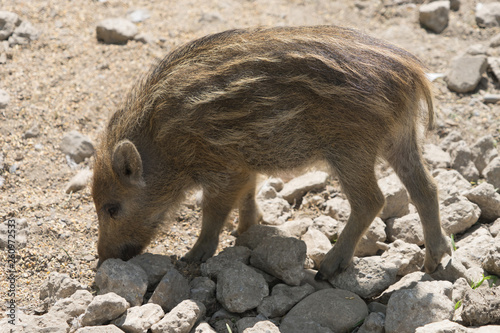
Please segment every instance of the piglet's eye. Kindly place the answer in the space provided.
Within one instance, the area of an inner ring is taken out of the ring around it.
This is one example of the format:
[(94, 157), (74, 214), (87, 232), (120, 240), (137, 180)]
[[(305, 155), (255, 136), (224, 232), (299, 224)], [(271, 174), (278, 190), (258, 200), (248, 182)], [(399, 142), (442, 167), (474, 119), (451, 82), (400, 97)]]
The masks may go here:
[(120, 205), (116, 203), (109, 203), (111, 204), (106, 204), (104, 207), (105, 212), (112, 218), (115, 219), (118, 214), (120, 209)]

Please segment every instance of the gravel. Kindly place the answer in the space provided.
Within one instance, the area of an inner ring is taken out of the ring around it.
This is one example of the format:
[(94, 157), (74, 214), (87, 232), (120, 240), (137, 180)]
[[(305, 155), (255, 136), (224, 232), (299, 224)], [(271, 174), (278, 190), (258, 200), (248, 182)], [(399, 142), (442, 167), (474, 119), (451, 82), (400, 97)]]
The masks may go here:
[[(489, 45), (499, 28), (482, 29), (476, 26), (474, 3), (462, 3), (459, 12), (450, 12), (448, 26), (440, 35), (432, 34), (421, 28), (418, 21), (418, 7), (414, 5), (383, 6), (379, 1), (345, 2), (319, 1), (315, 3), (292, 3), (280, 0), (247, 2), (229, 1), (223, 5), (215, 0), (184, 3), (172, 1), (90, 1), (81, 6), (65, 1), (29, 1), (4, 0), (2, 10), (15, 13), (24, 24), (16, 36), (26, 39), (17, 43), (0, 45), (0, 72), (2, 76), (1, 88), (9, 98), (0, 108), (0, 183), (0, 224), (12, 218), (27, 219), (27, 247), (16, 247), (16, 306), (26, 314), (44, 313), (44, 301), (39, 296), (44, 282), (52, 272), (66, 274), (96, 293), (94, 282), (96, 261), (97, 219), (88, 187), (77, 192), (65, 193), (65, 187), (78, 170), (91, 167), (92, 158), (83, 159), (77, 166), (60, 151), (59, 144), (66, 132), (76, 131), (96, 142), (110, 114), (119, 107), (132, 83), (153, 64), (173, 48), (196, 37), (230, 28), (259, 25), (337, 24), (358, 28), (406, 48), (423, 60), (431, 73), (445, 73), (451, 65), (449, 60), (473, 44)], [(483, 102), (485, 94), (500, 94), (495, 76), (487, 71), (473, 92), (466, 94), (450, 92), (443, 78), (435, 79), (437, 127), (426, 139), (427, 143), (439, 144), (445, 135), (456, 129), (469, 146), (485, 135), (490, 135), (499, 142), (500, 104)], [(200, 210), (194, 205), (185, 204), (173, 219), (175, 223), (163, 230), (146, 250), (152, 253), (172, 256), (172, 262), (184, 276), (199, 276), (199, 267), (177, 261), (194, 244), (199, 230)], [(149, 34), (153, 42), (145, 44), (131, 39), (126, 45), (111, 45), (97, 42), (96, 29), (98, 22), (110, 17), (123, 17), (136, 8), (146, 9), (151, 16), (138, 24), (139, 32)], [(321, 204), (291, 209), (290, 220), (302, 214), (314, 219), (322, 215)], [(235, 239), (229, 227), (223, 231), (218, 251), (234, 244)], [(6, 300), (9, 283), (4, 275), (0, 274), (0, 296)], [(334, 180), (330, 180), (325, 190), (331, 200), (339, 189)], [(494, 47), (487, 50), (492, 57), (500, 56), (500, 48)], [(498, 179), (495, 166), (486, 170), (492, 179)], [(24, 136), (38, 123), (39, 134)], [(6, 302), (0, 305), (0, 319), (5, 317)], [(0, 260), (5, 263), (9, 253), (2, 250)], [(238, 216), (233, 213), (229, 222), (234, 222)]]

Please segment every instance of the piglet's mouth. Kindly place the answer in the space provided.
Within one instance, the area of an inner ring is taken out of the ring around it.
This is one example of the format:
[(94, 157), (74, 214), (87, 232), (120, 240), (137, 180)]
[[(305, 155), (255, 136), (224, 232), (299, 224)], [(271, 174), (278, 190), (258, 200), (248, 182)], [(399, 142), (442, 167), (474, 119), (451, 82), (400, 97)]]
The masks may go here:
[[(130, 244), (126, 244), (120, 247), (120, 254), (118, 258), (123, 260), (126, 261), (138, 255), (142, 252), (144, 247), (140, 245)], [(97, 270), (107, 259), (111, 259), (112, 257), (108, 258), (99, 258), (96, 268)]]

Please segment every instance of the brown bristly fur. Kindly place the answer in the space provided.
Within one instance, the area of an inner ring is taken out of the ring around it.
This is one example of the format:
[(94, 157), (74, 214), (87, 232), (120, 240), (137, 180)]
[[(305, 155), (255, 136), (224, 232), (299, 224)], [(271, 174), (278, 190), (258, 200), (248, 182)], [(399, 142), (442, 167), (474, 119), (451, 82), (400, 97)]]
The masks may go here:
[[(331, 26), (290, 28), (264, 28), (228, 31), (198, 39), (175, 50), (158, 63), (132, 90), (122, 108), (113, 115), (105, 132), (96, 158), (93, 194), (99, 217), (99, 258), (118, 257), (127, 258), (145, 247), (164, 218), (164, 213), (175, 209), (187, 189), (199, 185), (204, 193), (202, 230), (198, 241), (186, 257), (193, 260), (207, 259), (215, 251), (219, 233), (230, 209), (237, 205), (240, 210), (239, 233), (259, 221), (260, 212), (255, 203), (255, 174), (274, 173), (303, 167), (324, 160), (339, 176), (353, 212), (339, 241), (321, 266), (320, 274), (327, 277), (348, 264), (358, 240), (384, 204), (384, 199), (374, 177), (373, 166), (378, 157), (387, 159), (407, 187), (421, 215), (426, 237), (427, 256), (426, 268), (432, 271), (448, 248), (439, 223), (436, 188), (423, 164), (418, 143), (418, 124), (425, 118), (429, 130), (433, 123), (432, 92), (421, 63), (407, 51), (350, 29)], [(121, 151), (127, 156), (136, 157), (134, 163), (122, 162)], [(109, 203), (119, 207), (119, 211), (110, 219)], [(131, 183), (131, 177), (140, 181)]]

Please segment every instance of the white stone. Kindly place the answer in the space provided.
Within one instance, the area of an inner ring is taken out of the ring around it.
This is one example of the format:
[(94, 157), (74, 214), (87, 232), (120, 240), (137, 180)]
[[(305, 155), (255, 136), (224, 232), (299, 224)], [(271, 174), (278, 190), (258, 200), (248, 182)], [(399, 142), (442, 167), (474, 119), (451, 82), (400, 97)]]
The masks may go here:
[(328, 251), (332, 248), (330, 241), (322, 232), (314, 228), (310, 228), (301, 238), (305, 243), (307, 248), (307, 256), (314, 261), (315, 267), (318, 268), (321, 262), (325, 256)]
[(398, 269), (397, 263), (386, 261), (377, 256), (358, 258), (354, 256), (352, 264), (348, 266), (346, 270), (338, 273), (328, 280), (335, 288), (347, 290), (351, 291), (364, 298), (369, 298), (380, 294), (392, 284), (396, 282)]
[(477, 3), (476, 8), (476, 22), (479, 27), (485, 28), (499, 26), (500, 24), (500, 3), (495, 2), (491, 3), (486, 4), (482, 3)]
[(123, 314), (130, 306), (126, 299), (112, 292), (105, 294), (96, 296), (88, 306), (81, 320), (82, 326), (94, 326), (101, 325), (117, 318)]
[(396, 174), (392, 174), (379, 180), (378, 184), (381, 190), (385, 197), (386, 203), (380, 214), (380, 218), (384, 220), (388, 218), (401, 217), (409, 213), (409, 196), (406, 189)]
[(206, 310), (203, 304), (192, 300), (185, 300), (179, 304), (167, 314), (158, 322), (151, 327), (152, 333), (161, 333), (165, 332), (174, 333), (189, 333), (197, 321), (204, 316)]
[(126, 312), (120, 317), (113, 322), (116, 326), (128, 333), (146, 333), (151, 327), (153, 325), (161, 320), (165, 314), (163, 310), (160, 305), (156, 304), (143, 304), (145, 305), (128, 308)]
[(312, 191), (320, 191), (324, 189), (329, 175), (328, 173), (321, 171), (312, 171), (300, 176), (293, 179), (284, 185), (283, 189), (280, 191), (280, 195), (291, 204), (293, 204), (297, 201), (301, 199), (307, 192)]
[(451, 300), (452, 284), (447, 281), (430, 281), (428, 282), (419, 282), (411, 289), (407, 289), (399, 290), (393, 293), (388, 303), (386, 315), (386, 323), (385, 328), (387, 333), (412, 333), (419, 327), (434, 322), (452, 319), (455, 305)]
[(126, 19), (120, 18), (110, 18), (102, 21), (97, 24), (96, 31), (97, 39), (109, 44), (125, 44), (129, 40), (133, 39), (138, 33), (137, 27), (133, 23)]

